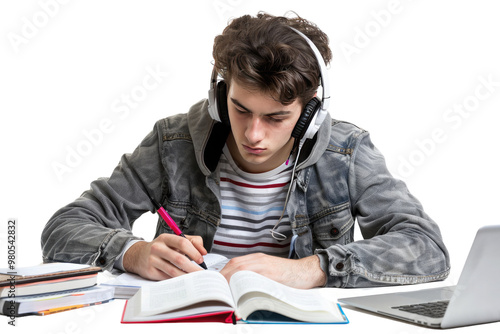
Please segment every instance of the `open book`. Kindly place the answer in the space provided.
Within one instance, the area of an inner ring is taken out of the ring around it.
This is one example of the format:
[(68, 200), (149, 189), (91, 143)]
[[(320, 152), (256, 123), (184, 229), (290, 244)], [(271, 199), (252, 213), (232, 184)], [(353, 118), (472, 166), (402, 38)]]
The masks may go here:
[(321, 323), (349, 323), (338, 304), (323, 297), (318, 289), (307, 290), (295, 289), (276, 282), (256, 273), (249, 271), (240, 271), (233, 275), (229, 285), (224, 277), (217, 271), (206, 270), (192, 273), (171, 279), (144, 286), (131, 298), (126, 302), (121, 323), (190, 321), (197, 322), (210, 322), (215, 321), (233, 323), (237, 320), (252, 323), (289, 323), (298, 322)]

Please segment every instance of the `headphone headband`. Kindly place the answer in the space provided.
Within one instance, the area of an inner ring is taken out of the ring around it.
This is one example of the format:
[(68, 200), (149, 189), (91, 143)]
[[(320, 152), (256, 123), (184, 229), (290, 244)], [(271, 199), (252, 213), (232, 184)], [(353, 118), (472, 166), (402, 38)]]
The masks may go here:
[(314, 53), (316, 57), (319, 67), (320, 71), (320, 75), (322, 90), (321, 109), (327, 112), (329, 105), (330, 100), (329, 83), (329, 78), (328, 78), (326, 65), (322, 56), (320, 52), (314, 43), (304, 34), (298, 30), (292, 27), (290, 29), (294, 30), (297, 34), (303, 37), (310, 47)]

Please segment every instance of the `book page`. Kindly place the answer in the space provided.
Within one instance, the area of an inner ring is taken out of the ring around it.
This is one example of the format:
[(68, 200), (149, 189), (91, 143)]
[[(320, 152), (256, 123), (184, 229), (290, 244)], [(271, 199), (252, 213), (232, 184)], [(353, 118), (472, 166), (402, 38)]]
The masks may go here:
[(140, 310), (138, 315), (145, 316), (171, 311), (197, 303), (204, 301), (215, 300), (224, 302), (234, 308), (234, 304), (228, 284), (224, 277), (220, 273), (213, 271), (205, 270), (195, 272), (174, 278), (144, 286), (139, 290), (140, 296)]
[(240, 271), (233, 275), (230, 282), (231, 289), (234, 299), (239, 307), (240, 299), (247, 300), (251, 298), (244, 295), (256, 297), (261, 297), (265, 295), (269, 296), (270, 301), (274, 299), (290, 305), (296, 309), (308, 312), (326, 312), (334, 315), (338, 315), (341, 320), (343, 318), (335, 304), (327, 299), (322, 297), (318, 290), (309, 290), (297, 289), (286, 286), (256, 273), (248, 271)]
[(157, 281), (150, 280), (142, 277), (136, 274), (128, 273), (123, 273), (118, 276), (105, 282), (101, 283), (101, 285), (118, 286), (131, 287), (135, 287), (139, 288), (142, 286), (156, 283)]
[(215, 271), (220, 272), (225, 265), (226, 265), (229, 260), (229, 259), (222, 255), (213, 253), (208, 253), (207, 255), (203, 256), (205, 264), (207, 265), (208, 270), (212, 270)]

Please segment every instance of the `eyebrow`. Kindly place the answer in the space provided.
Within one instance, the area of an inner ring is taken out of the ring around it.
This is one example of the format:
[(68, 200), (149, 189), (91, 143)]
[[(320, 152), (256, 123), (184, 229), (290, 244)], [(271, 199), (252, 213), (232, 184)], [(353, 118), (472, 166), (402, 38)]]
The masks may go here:
[[(284, 110), (282, 111), (278, 111), (267, 114), (265, 115), (268, 116), (274, 116), (283, 115), (287, 115), (291, 114), (291, 111)], [(233, 98), (230, 98), (233, 103), (242, 109), (243, 109), (248, 112), (253, 113), (252, 111), (243, 105), (237, 100)]]

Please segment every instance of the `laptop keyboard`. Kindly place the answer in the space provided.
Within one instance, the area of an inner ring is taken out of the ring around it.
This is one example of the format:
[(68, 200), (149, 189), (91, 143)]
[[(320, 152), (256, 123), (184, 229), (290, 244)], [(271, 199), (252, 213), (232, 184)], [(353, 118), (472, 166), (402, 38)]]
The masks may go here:
[(435, 318), (442, 318), (444, 315), (447, 307), (450, 301), (439, 301), (437, 302), (425, 303), (408, 305), (392, 307), (393, 309), (397, 309), (403, 311), (413, 313), (424, 316)]

